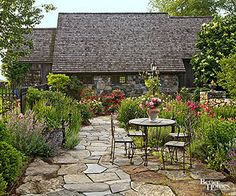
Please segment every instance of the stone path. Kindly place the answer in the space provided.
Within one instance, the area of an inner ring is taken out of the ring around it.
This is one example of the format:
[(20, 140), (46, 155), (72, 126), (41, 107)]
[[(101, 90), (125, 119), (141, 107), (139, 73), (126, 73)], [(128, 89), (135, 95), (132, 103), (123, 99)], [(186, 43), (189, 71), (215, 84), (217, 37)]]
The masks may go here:
[[(133, 160), (135, 165), (130, 165), (129, 161), (124, 155), (124, 149), (120, 145), (116, 150), (116, 154), (115, 164), (111, 164), (110, 159), (110, 120), (108, 116), (103, 117), (93, 118), (91, 126), (84, 126), (79, 134), (80, 144), (73, 150), (63, 152), (59, 155), (53, 158), (47, 159), (36, 158), (29, 166), (26, 171), (23, 181), (16, 191), (15, 195), (34, 196), (79, 196), (85, 195), (89, 196), (120, 195), (141, 196), (145, 195), (170, 196), (178, 195), (182, 196), (208, 195), (236, 195), (236, 185), (225, 180), (225, 175), (205, 168), (204, 164), (194, 162), (194, 168), (185, 174), (176, 166), (170, 166), (168, 170), (160, 170), (160, 162), (156, 155), (149, 158), (149, 165), (146, 167), (143, 166), (143, 160), (140, 155), (144, 152), (137, 151)], [(207, 190), (206, 180), (211, 179), (218, 185), (214, 190)], [(121, 134), (125, 133), (122, 128), (115, 129)]]

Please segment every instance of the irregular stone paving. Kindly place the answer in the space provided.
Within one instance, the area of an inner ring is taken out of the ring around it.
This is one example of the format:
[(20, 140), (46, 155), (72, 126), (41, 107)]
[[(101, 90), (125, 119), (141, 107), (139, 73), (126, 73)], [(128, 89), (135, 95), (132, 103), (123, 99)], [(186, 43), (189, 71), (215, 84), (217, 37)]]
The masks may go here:
[[(166, 170), (160, 170), (162, 164), (157, 156), (149, 156), (148, 167), (143, 166), (143, 160), (141, 157), (144, 151), (136, 150), (133, 160), (134, 164), (131, 166), (129, 160), (124, 155), (124, 150), (122, 146), (117, 147), (115, 155), (115, 163), (111, 165), (110, 158), (110, 120), (108, 116), (93, 118), (90, 126), (86, 126), (82, 128), (79, 134), (80, 144), (72, 150), (64, 151), (59, 155), (53, 158), (47, 159), (36, 158), (29, 166), (26, 171), (21, 184), (17, 189), (14, 195), (33, 196), (81, 196), (85, 195), (90, 196), (118, 195), (139, 196), (148, 195), (167, 196), (173, 196), (177, 195), (181, 196), (214, 195), (236, 195), (236, 185), (225, 180), (225, 176), (221, 173), (207, 169), (204, 165), (195, 161), (193, 169), (189, 170), (184, 174), (179, 165), (168, 165)], [(207, 185), (203, 183), (208, 180), (217, 183), (217, 187), (214, 187), (214, 190), (207, 190)], [(124, 130), (117, 127), (116, 131), (120, 134), (125, 134)]]

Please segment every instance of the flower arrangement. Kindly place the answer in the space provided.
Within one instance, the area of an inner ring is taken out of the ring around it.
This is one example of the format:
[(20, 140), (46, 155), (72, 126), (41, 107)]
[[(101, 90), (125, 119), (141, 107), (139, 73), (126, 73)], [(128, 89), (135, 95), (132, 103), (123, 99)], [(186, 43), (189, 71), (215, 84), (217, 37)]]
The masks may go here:
[(146, 99), (144, 99), (146, 98), (142, 99), (142, 103), (140, 105), (141, 109), (142, 109), (147, 112), (148, 118), (149, 116), (149, 121), (152, 122), (156, 122), (156, 117), (157, 119), (159, 112), (160, 114), (160, 109), (158, 109), (158, 106), (160, 106), (162, 102), (163, 101), (159, 98), (155, 97), (150, 97)]
[(140, 107), (144, 110), (156, 109), (157, 107), (161, 105), (162, 101), (160, 98), (154, 97), (149, 97), (148, 99), (144, 99), (142, 103), (141, 102)]

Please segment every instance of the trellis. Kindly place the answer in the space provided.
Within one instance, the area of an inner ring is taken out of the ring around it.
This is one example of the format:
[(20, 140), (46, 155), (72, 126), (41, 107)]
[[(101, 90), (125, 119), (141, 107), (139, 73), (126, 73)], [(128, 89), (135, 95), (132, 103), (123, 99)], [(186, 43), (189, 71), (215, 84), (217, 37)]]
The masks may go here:
[(1, 106), (0, 111), (0, 115), (5, 116), (7, 112), (11, 111), (18, 107), (20, 103), (19, 102), (19, 91), (17, 89), (13, 89), (8, 87), (4, 87), (0, 88), (0, 102)]

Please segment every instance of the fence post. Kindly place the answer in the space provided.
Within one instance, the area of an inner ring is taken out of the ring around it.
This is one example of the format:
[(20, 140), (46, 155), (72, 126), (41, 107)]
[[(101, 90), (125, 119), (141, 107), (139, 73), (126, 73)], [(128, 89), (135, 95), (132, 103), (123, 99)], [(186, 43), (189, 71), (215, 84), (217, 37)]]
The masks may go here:
[(22, 87), (20, 91), (20, 109), (21, 113), (23, 113), (24, 114), (26, 106), (26, 97), (27, 89), (29, 88), (25, 87)]

